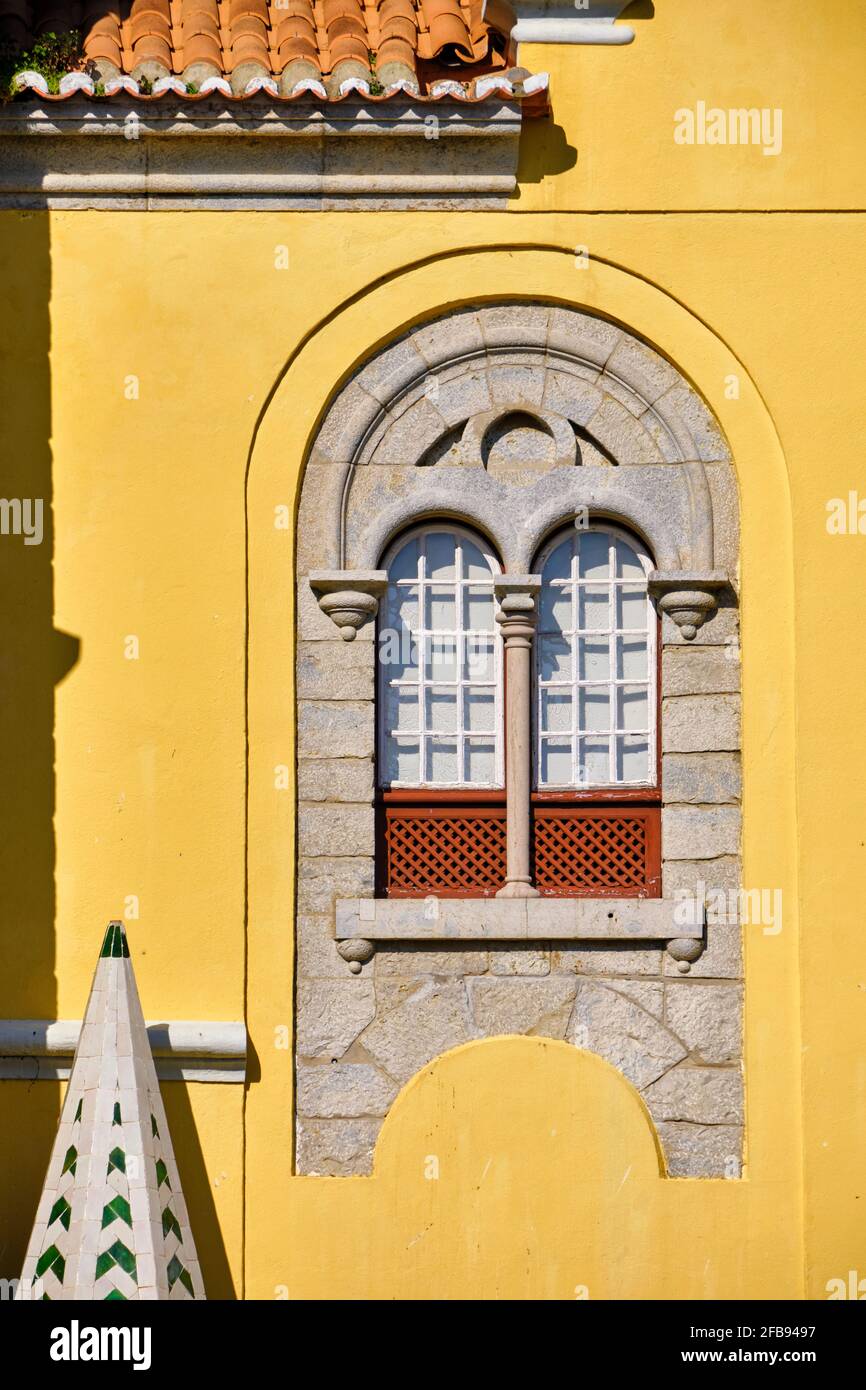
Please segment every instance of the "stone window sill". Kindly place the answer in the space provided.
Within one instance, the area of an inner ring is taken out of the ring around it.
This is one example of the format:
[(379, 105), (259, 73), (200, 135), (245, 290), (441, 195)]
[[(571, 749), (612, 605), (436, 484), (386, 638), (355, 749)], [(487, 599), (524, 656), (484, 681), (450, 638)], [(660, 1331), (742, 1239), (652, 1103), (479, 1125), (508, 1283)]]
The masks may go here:
[(357, 972), (374, 953), (376, 943), (464, 941), (667, 941), (670, 954), (685, 968), (702, 953), (705, 913), (702, 905), (691, 910), (692, 921), (683, 922), (685, 905), (672, 899), (591, 899), (587, 898), (463, 899), (430, 897), (423, 899), (343, 899), (336, 902), (336, 935), (339, 953)]

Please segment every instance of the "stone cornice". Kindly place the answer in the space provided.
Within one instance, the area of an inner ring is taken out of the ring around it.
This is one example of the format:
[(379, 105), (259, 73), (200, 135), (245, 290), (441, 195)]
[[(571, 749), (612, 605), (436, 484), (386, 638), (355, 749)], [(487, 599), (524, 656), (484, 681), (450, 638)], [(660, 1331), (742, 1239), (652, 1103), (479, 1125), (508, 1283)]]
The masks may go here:
[(349, 99), (329, 104), (272, 102), (265, 96), (239, 105), (214, 98), (188, 105), (179, 99), (148, 103), (116, 97), (104, 105), (73, 96), (61, 102), (17, 101), (0, 108), (0, 207), (142, 210), (158, 208), (189, 210), (253, 209), (346, 210), (472, 208), (503, 208), (514, 190), (522, 115), (519, 101), (490, 97), (478, 103), (444, 97), (433, 103), (396, 96), (380, 103)]

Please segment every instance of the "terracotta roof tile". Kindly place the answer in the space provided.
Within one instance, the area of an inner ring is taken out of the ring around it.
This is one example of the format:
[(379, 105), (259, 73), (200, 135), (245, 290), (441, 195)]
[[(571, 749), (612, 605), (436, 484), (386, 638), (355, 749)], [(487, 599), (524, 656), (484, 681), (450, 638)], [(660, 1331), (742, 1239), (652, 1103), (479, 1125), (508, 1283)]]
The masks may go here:
[[(24, 51), (43, 33), (79, 29), (83, 37), (83, 70), (109, 94), (143, 81), (145, 94), (154, 87), (194, 95), (204, 85), (242, 98), (254, 86), (287, 98), (322, 84), (332, 99), (345, 94), (348, 84), (379, 84), (385, 93), (402, 90), (433, 98), (435, 85), (460, 83), (466, 99), (474, 99), (473, 82), (480, 77), (506, 73), (515, 56), (509, 35), (515, 19), (507, 0), (475, 0), (41, 0), (0, 0), (0, 41)], [(74, 85), (66, 78), (60, 94), (67, 95)], [(40, 82), (21, 83), (41, 91)]]

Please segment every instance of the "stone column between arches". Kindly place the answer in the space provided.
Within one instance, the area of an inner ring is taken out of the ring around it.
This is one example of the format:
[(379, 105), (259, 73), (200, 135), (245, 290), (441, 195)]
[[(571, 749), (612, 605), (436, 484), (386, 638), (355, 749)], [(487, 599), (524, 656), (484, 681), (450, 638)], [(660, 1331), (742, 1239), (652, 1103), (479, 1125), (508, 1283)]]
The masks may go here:
[[(702, 400), (673, 366), (646, 344), (606, 320), (554, 305), (498, 304), (461, 309), (412, 330), (361, 367), (330, 404), (307, 463), (298, 520), (298, 659), (297, 1165), (299, 1173), (368, 1174), (380, 1125), (402, 1084), (437, 1054), (474, 1038), (513, 1033), (560, 1038), (603, 1055), (639, 1089), (654, 1117), (671, 1175), (739, 1177), (742, 1145), (742, 962), (739, 914), (741, 816), (737, 493), (731, 453)], [(348, 642), (309, 583), (311, 573), (355, 574), (368, 594), (387, 542), (413, 520), (443, 514), (478, 528), (494, 542), (509, 574), (528, 574), (541, 541), (582, 509), (637, 530), (655, 556), (662, 620), (663, 897), (716, 891), (703, 953), (685, 976), (660, 942), (382, 942), (358, 974), (337, 951), (334, 937), (337, 900), (374, 897), (375, 624), (366, 612)]]

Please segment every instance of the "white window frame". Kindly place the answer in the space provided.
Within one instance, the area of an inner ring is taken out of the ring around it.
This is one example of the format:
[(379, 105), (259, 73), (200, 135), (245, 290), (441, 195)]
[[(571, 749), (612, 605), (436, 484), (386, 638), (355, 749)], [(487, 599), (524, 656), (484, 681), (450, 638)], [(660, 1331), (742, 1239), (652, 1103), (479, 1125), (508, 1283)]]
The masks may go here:
[[(655, 788), (658, 783), (658, 620), (652, 601), (647, 593), (647, 623), (644, 629), (621, 629), (616, 627), (615, 602), (617, 587), (636, 583), (634, 579), (618, 578), (612, 568), (606, 581), (576, 579), (573, 554), (568, 590), (571, 598), (573, 628), (568, 634), (572, 641), (571, 680), (542, 682), (540, 672), (542, 629), (542, 596), (539, 597), (539, 622), (533, 654), (533, 787), (538, 792), (596, 791), (600, 793), (639, 788)], [(608, 737), (608, 781), (594, 781), (579, 777), (578, 696), (580, 689), (589, 685), (606, 686), (609, 692), (610, 718), (607, 733), (597, 731), (600, 737)], [(647, 709), (648, 779), (616, 780), (617, 734), (638, 734), (642, 731), (618, 729), (618, 687), (647, 684)], [(563, 542), (593, 532), (609, 535), (611, 543), (617, 539), (629, 546), (640, 562), (646, 578), (654, 566), (648, 551), (637, 536), (614, 523), (600, 519), (586, 526), (564, 527), (555, 532), (538, 554), (534, 569), (542, 577), (548, 558)], [(607, 681), (580, 679), (578, 668), (578, 636), (585, 634), (600, 638), (607, 636), (611, 644), (611, 673)], [(647, 677), (646, 682), (616, 675), (615, 644), (619, 635), (645, 636), (647, 643)], [(578, 595), (581, 587), (606, 584), (610, 591), (607, 628), (581, 630), (577, 627)], [(570, 742), (572, 775), (568, 783), (541, 782), (542, 743), (544, 739)], [(572, 713), (570, 730), (542, 734), (542, 703), (544, 691), (557, 688), (571, 692)]]
[[(405, 532), (389, 547), (382, 560), (382, 568), (390, 574), (393, 562), (406, 545), (415, 540), (420, 541), (419, 568), (415, 578), (397, 581), (397, 587), (417, 586), (419, 623), (417, 635), (419, 728), (417, 737), (419, 749), (419, 781), (386, 781), (388, 730), (384, 672), (379, 658), (381, 621), (387, 609), (385, 604), (380, 604), (380, 619), (376, 632), (377, 784), (384, 791), (415, 790), (472, 792), (504, 789), (504, 708), (502, 639), (498, 624), (489, 632), (463, 626), (465, 588), (482, 585), (485, 581), (458, 578), (448, 581), (427, 579), (425, 571), (426, 557), (424, 542), (429, 535), (447, 532), (456, 537), (458, 548), (465, 539), (481, 552), (490, 569), (490, 592), (493, 597), (494, 580), (503, 570), (490, 545), (481, 534), (458, 522), (444, 518), (431, 521)], [(493, 641), (494, 726), (492, 734), (485, 736), (494, 742), (494, 778), (490, 781), (431, 782), (424, 779), (428, 739), (437, 735), (425, 729), (426, 689), (453, 685), (457, 691), (457, 744), (458, 768), (464, 769), (465, 740), (474, 733), (465, 728), (464, 691), (473, 684), (463, 677), (465, 639), (474, 635)], [(427, 629), (425, 622), (425, 588), (431, 585), (454, 587), (456, 597), (455, 629)], [(426, 673), (429, 639), (437, 636), (457, 638), (456, 681), (428, 680)], [(417, 683), (394, 680), (386, 683), (391, 686)]]

